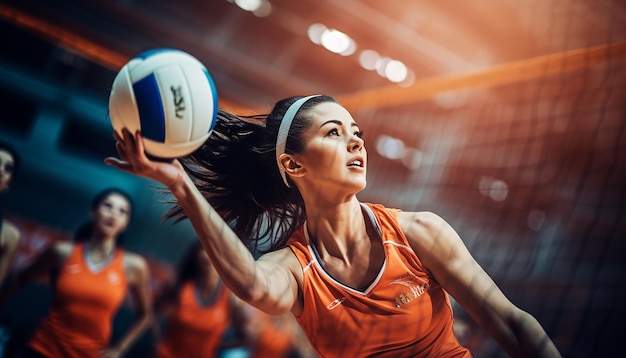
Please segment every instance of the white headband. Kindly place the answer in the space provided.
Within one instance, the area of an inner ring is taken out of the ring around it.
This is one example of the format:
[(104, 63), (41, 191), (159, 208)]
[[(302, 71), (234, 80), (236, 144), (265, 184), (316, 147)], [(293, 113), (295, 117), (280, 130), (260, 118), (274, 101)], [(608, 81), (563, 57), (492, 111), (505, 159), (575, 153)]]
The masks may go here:
[(281, 123), (278, 132), (276, 144), (276, 160), (280, 174), (286, 186), (290, 187), (287, 180), (285, 171), (279, 162), (279, 158), (281, 154), (285, 153), (285, 149), (287, 138), (292, 122), (302, 105), (311, 98), (319, 96), (320, 95), (313, 95), (311, 96), (304, 97), (294, 102), (287, 110), (281, 121)]

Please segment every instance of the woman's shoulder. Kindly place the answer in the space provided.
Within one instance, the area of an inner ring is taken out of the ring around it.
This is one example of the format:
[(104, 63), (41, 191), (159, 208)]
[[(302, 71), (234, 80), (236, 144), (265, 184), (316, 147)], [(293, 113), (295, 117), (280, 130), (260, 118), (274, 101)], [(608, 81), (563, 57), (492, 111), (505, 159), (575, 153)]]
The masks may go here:
[(53, 254), (63, 259), (64, 259), (70, 256), (70, 255), (76, 247), (77, 245), (70, 241), (59, 241), (50, 245), (47, 249), (49, 251)]
[(140, 254), (120, 249), (122, 257), (123, 268), (125, 272), (128, 282), (132, 284), (136, 284), (141, 282), (145, 282), (149, 277), (149, 268), (147, 260)]
[(290, 247), (283, 247), (285, 248), (278, 249), (264, 254), (259, 257), (258, 261), (269, 261), (274, 262), (280, 264), (291, 265), (298, 262), (295, 255)]
[(378, 217), (391, 219), (395, 221), (399, 213), (403, 212), (403, 210), (398, 208), (386, 206), (386, 205), (378, 203), (362, 202), (360, 204), (362, 208), (364, 207), (368, 209), (374, 216)]
[(440, 216), (434, 212), (424, 211), (408, 212), (402, 211), (398, 213), (398, 218), (399, 224), (412, 246), (422, 246), (433, 247), (441, 237), (441, 234), (449, 230), (449, 224)]
[(130, 269), (137, 270), (147, 270), (148, 266), (147, 261), (143, 255), (133, 252), (121, 249), (120, 249), (123, 261), (125, 266)]
[(292, 273), (298, 282), (301, 282), (302, 278), (302, 267), (291, 247), (286, 247), (281, 249), (280, 249), (263, 254), (258, 260), (263, 261), (269, 261), (286, 268)]
[(16, 247), (19, 242), (21, 234), (18, 228), (14, 224), (9, 221), (5, 219), (0, 218), (1, 223), (0, 224), (0, 244), (2, 248)]
[(378, 217), (387, 218), (397, 222), (403, 232), (409, 237), (413, 232), (418, 236), (423, 236), (423, 235), (440, 226), (446, 222), (438, 215), (433, 212), (427, 211), (405, 211), (402, 209), (393, 207), (389, 207), (382, 204), (372, 203), (361, 203), (368, 207)]
[(402, 227), (412, 230), (430, 230), (434, 228), (439, 227), (445, 223), (445, 221), (442, 217), (435, 213), (430, 211), (398, 211), (398, 219)]
[(76, 246), (73, 242), (69, 241), (59, 241), (51, 244), (44, 248), (42, 252), (38, 255), (38, 260), (42, 262), (46, 262), (53, 267), (59, 267), (63, 265), (67, 260), (70, 256), (74, 250)]

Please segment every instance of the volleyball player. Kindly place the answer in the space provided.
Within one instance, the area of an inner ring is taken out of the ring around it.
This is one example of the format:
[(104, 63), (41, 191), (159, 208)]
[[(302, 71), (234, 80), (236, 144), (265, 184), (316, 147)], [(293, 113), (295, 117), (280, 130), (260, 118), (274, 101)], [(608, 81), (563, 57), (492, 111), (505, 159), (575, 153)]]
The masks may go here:
[[(76, 234), (75, 242), (61, 242), (51, 245), (28, 267), (18, 274), (10, 292), (14, 292), (24, 284), (46, 275), (52, 273), (53, 298), (50, 311), (37, 328), (27, 347), (24, 357), (64, 357), (68, 358), (101, 357), (119, 357), (125, 354), (152, 321), (151, 291), (149, 285), (149, 272), (146, 260), (140, 255), (121, 249), (117, 241), (130, 223), (132, 206), (130, 197), (122, 190), (112, 188), (100, 192), (93, 199), (89, 213), (90, 219)], [(112, 320), (125, 299), (127, 292), (131, 292), (136, 308), (136, 318), (120, 340), (111, 345)]]
[(164, 319), (165, 327), (164, 335), (158, 341), (156, 358), (172, 358), (179, 357), (194, 358), (217, 357), (224, 346), (225, 337), (231, 327), (236, 326), (242, 316), (238, 312), (241, 304), (221, 280), (201, 244), (197, 241), (188, 250), (184, 257), (174, 285), (165, 290), (156, 307), (158, 316)]
[(256, 358), (275, 357), (279, 358), (294, 357), (306, 358), (319, 357), (312, 349), (302, 331), (293, 317), (290, 313), (286, 313), (279, 315), (270, 315), (256, 308), (249, 305), (244, 305), (244, 311), (246, 316), (244, 328), (246, 340), (250, 353), (250, 358)]
[[(243, 118), (220, 110), (214, 133), (204, 146), (183, 161), (159, 162), (145, 157), (141, 133), (114, 133), (120, 158), (109, 158), (104, 161), (122, 170), (157, 181), (169, 189), (178, 203), (168, 216), (189, 218), (212, 262), (228, 287), (243, 300), (271, 315), (292, 311), (318, 354), (326, 357), (355, 356), (470, 357), (470, 352), (460, 345), (453, 334), (453, 319), (448, 293), (513, 357), (559, 357), (560, 353), (537, 320), (511, 303), (473, 258), (456, 232), (442, 218), (431, 212), (405, 212), (359, 201), (356, 196), (366, 185), (367, 155), (358, 125), (347, 110), (329, 96), (294, 97), (279, 101), (268, 116)], [(249, 245), (268, 252), (257, 260), (250, 254)]]
[[(0, 285), (3, 284), (9, 272), (13, 260), (17, 251), (21, 235), (17, 227), (3, 216), (0, 211)], [(11, 184), (16, 173), (19, 161), (19, 157), (16, 151), (7, 144), (0, 142), (0, 193), (7, 191)]]

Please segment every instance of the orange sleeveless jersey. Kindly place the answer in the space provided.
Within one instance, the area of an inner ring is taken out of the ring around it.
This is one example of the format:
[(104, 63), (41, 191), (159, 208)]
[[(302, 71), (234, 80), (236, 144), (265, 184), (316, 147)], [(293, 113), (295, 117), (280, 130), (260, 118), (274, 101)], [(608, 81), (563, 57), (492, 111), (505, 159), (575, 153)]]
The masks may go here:
[(453, 333), (453, 317), (448, 295), (436, 281), (427, 273), (419, 259), (411, 248), (399, 225), (397, 217), (399, 210), (386, 208), (376, 204), (361, 204), (381, 236), (385, 252), (385, 261), (376, 279), (363, 291), (349, 287), (337, 281), (324, 271), (317, 258), (314, 247), (308, 244), (308, 235), (303, 225), (290, 239), (289, 244), (303, 268), (304, 276), (303, 288), (304, 306), (302, 314), (297, 319), (312, 345), (322, 357), (471, 357), (470, 352), (459, 344)]
[(83, 244), (77, 244), (62, 268), (57, 279), (51, 308), (49, 314), (43, 320), (30, 343), (30, 347), (44, 356), (74, 358), (97, 357), (100, 350), (108, 345), (111, 334), (111, 324), (113, 318), (123, 301), (127, 288), (127, 283), (123, 265), (123, 253), (121, 249), (116, 250), (111, 262), (101, 270), (93, 271), (87, 266)]
[(180, 357), (193, 358), (216, 357), (224, 334), (231, 325), (230, 311), (230, 291), (222, 284), (218, 287), (219, 291), (213, 302), (206, 306), (201, 305), (196, 295), (195, 285), (191, 282), (186, 282), (181, 289), (178, 304), (169, 317), (163, 339), (159, 345), (156, 356), (160, 358)]

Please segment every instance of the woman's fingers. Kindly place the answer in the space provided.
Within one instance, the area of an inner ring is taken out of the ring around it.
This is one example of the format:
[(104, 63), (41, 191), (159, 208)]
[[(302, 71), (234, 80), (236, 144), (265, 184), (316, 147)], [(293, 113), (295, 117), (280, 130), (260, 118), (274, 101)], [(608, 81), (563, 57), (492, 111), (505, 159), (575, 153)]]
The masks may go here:
[(125, 128), (119, 133), (114, 131), (113, 136), (116, 141), (116, 149), (120, 158), (110, 157), (105, 159), (105, 163), (126, 172), (155, 180), (164, 184), (164, 185), (171, 184), (181, 179), (184, 172), (184, 168), (179, 161), (173, 160), (169, 162), (157, 161), (152, 160), (145, 154), (144, 147), (143, 138), (140, 132), (136, 131), (134, 135)]
[[(119, 155), (119, 158), (110, 157), (105, 159), (105, 163), (127, 172), (136, 173), (139, 166), (137, 163), (141, 162), (141, 158), (136, 157), (143, 155), (143, 152), (137, 150), (138, 145), (133, 136), (126, 128), (123, 128), (121, 134), (116, 131), (113, 132), (113, 136), (116, 141), (116, 149)], [(140, 149), (143, 149), (142, 145)]]
[(143, 140), (142, 136), (139, 130), (137, 130), (133, 139), (135, 142), (135, 147), (137, 150), (137, 152), (142, 154), (146, 152), (144, 152), (144, 147)]
[(115, 130), (113, 132), (113, 136), (116, 141), (118, 142), (122, 142), (123, 140), (119, 133)]
[(131, 173), (134, 173), (133, 166), (127, 162), (114, 157), (108, 157), (103, 161), (107, 164), (117, 168), (123, 171)]
[(116, 146), (121, 159), (131, 164), (136, 167), (144, 167), (150, 165), (150, 160), (146, 156), (144, 149), (143, 140), (139, 131), (136, 131), (134, 136), (128, 129), (124, 128), (122, 131), (122, 135), (117, 142), (121, 146)]
[(115, 146), (121, 160), (128, 162), (128, 156), (125, 149), (123, 144), (119, 142), (116, 142)]
[(125, 146), (126, 152), (128, 155), (135, 156), (137, 153), (136, 148), (136, 144), (135, 139), (131, 133), (127, 128), (123, 128), (122, 133), (122, 142)]

